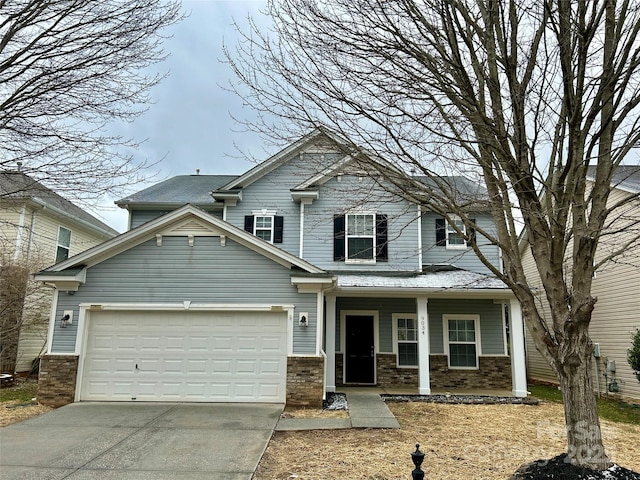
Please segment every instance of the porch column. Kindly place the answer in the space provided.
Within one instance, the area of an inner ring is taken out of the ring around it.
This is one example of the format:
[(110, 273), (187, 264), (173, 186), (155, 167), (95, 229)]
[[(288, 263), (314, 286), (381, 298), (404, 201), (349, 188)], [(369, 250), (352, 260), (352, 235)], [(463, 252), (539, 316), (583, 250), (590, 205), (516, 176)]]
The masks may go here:
[(419, 377), (419, 395), (431, 395), (429, 365), (429, 356), (430, 352), (429, 343), (429, 321), (427, 305), (429, 300), (425, 297), (417, 297), (418, 341), (418, 355)]
[(325, 312), (326, 316), (326, 336), (325, 341), (326, 365), (325, 388), (325, 392), (335, 392), (336, 388), (335, 375), (335, 354), (336, 332), (336, 297), (332, 295), (325, 296), (326, 304)]
[(509, 303), (510, 309), (510, 316), (511, 356), (512, 380), (512, 395), (519, 397), (527, 397), (527, 392), (526, 370), (525, 355), (525, 349), (524, 328), (521, 307), (517, 300), (511, 299)]

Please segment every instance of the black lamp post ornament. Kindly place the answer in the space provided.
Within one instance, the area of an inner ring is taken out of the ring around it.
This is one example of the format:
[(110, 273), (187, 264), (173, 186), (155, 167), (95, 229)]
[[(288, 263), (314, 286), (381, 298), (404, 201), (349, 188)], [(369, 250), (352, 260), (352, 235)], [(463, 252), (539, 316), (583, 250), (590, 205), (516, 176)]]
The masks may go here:
[(421, 470), (421, 466), (423, 462), (425, 454), (419, 450), (419, 444), (416, 444), (416, 450), (411, 453), (412, 460), (416, 468), (412, 472), (412, 480), (424, 480), (425, 472)]

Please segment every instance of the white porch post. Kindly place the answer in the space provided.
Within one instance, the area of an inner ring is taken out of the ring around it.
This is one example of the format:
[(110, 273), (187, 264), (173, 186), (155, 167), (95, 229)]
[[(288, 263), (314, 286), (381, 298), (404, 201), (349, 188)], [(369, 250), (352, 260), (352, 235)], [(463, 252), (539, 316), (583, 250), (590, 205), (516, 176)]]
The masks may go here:
[(336, 388), (335, 375), (335, 354), (336, 332), (336, 297), (332, 295), (325, 296), (326, 304), (325, 312), (326, 314), (326, 339), (325, 343), (326, 363), (325, 391), (330, 392), (335, 392)]
[(525, 358), (525, 349), (524, 328), (521, 307), (517, 300), (511, 299), (509, 303), (510, 309), (510, 316), (511, 356), (512, 380), (512, 392), (515, 397), (527, 397), (526, 367)]
[(431, 395), (429, 367), (429, 356), (430, 352), (429, 343), (429, 321), (427, 305), (429, 300), (425, 297), (417, 297), (418, 339), (418, 350), (419, 382), (419, 394), (424, 395)]

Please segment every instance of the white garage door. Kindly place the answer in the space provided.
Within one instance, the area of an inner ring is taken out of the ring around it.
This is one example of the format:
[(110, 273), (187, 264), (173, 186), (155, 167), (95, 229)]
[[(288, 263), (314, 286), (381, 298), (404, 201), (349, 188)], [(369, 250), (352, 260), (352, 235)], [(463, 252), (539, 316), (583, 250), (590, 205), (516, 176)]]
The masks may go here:
[(81, 400), (114, 401), (268, 402), (284, 402), (286, 381), (286, 313), (258, 312), (131, 312), (90, 312), (80, 395)]

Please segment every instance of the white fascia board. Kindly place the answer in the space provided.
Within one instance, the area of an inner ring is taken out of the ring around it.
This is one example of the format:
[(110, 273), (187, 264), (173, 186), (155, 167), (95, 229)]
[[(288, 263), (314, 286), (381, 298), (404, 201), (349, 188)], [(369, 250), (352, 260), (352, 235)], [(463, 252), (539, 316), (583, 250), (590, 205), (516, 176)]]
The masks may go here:
[(34, 275), (34, 280), (54, 285), (58, 290), (71, 291), (77, 291), (80, 284), (84, 284), (86, 280), (86, 268), (84, 268), (80, 271), (71, 275), (55, 275), (43, 273)]
[[(306, 191), (291, 190), (291, 196), (293, 201), (297, 203), (304, 200), (308, 200), (312, 201), (319, 198), (319, 192), (316, 190), (304, 190)], [(312, 202), (307, 202), (310, 203)]]
[(285, 159), (303, 146), (323, 133), (321, 130), (317, 129), (292, 144), (278, 152), (266, 160), (231, 182), (221, 187), (218, 191), (230, 190), (241, 186), (246, 187), (273, 170)]
[(224, 235), (240, 244), (257, 252), (289, 268), (293, 265), (311, 273), (323, 273), (323, 270), (283, 250), (278, 248), (231, 224), (191, 205), (188, 204), (176, 210), (153, 220), (53, 266), (46, 271), (56, 272), (80, 265), (86, 265), (90, 267), (148, 240), (155, 238), (156, 234), (170, 226), (178, 223), (189, 216), (193, 216), (221, 231)]

